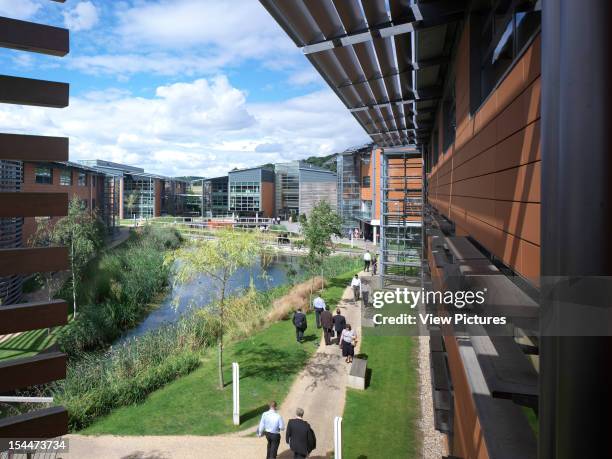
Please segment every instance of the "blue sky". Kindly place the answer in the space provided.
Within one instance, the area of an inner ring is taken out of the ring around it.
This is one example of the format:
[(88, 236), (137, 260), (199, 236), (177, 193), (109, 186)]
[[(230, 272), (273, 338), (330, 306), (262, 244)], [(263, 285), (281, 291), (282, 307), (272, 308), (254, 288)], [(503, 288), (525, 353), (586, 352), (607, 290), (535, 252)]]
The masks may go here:
[(67, 0), (64, 4), (42, 0), (0, 0), (0, 15), (69, 28), (71, 32), (71, 52), (64, 59), (8, 50), (0, 50), (0, 65), (4, 74), (71, 82), (71, 103), (69, 108), (60, 110), (0, 105), (0, 129), (5, 132), (25, 132), (34, 134), (65, 135), (71, 137), (71, 159), (98, 158), (144, 166), (148, 171), (171, 175), (219, 175), (231, 168), (326, 154), (369, 141), (368, 137), (304, 57), (257, 0), (132, 0), (126, 1), (90, 0)]

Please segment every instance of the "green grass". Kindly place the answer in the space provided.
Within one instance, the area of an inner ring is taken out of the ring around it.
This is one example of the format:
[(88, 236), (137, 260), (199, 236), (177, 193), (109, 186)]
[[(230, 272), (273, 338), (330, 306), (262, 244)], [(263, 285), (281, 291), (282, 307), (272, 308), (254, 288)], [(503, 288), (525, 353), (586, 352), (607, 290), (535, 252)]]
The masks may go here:
[(0, 343), (0, 360), (33, 356), (45, 350), (55, 342), (57, 331), (60, 329), (57, 327), (51, 330), (51, 334), (47, 334), (47, 329), (42, 329), (25, 332), (4, 342)]
[[(259, 415), (267, 409), (267, 402), (271, 399), (281, 400), (285, 397), (294, 378), (317, 348), (319, 338), (315, 327), (310, 326), (305, 335), (307, 341), (301, 345), (296, 342), (294, 328), (289, 320), (276, 323), (249, 339), (227, 345), (224, 353), (225, 387), (221, 392), (217, 387), (216, 350), (210, 350), (201, 367), (192, 373), (151, 394), (142, 404), (121, 408), (96, 422), (80, 433), (89, 434), (153, 435), (209, 435), (241, 430), (258, 422)], [(232, 395), (231, 364), (234, 360), (240, 364), (241, 417), (242, 425), (237, 428), (232, 425)]]
[(370, 384), (365, 391), (348, 389), (346, 405), (342, 421), (343, 437), (343, 456), (353, 459), (382, 459), (391, 458), (398, 459), (417, 458), (419, 449), (418, 430), (417, 422), (419, 415), (418, 378), (416, 357), (417, 343), (416, 338), (405, 336), (378, 336), (368, 335), (366, 328), (360, 353), (367, 355)]
[[(86, 434), (157, 435), (211, 435), (242, 430), (256, 424), (261, 413), (266, 410), (268, 401), (274, 399), (281, 402), (287, 394), (294, 379), (318, 347), (320, 335), (314, 324), (314, 316), (310, 314), (304, 344), (298, 344), (295, 339), (295, 330), (290, 320), (275, 323), (245, 340), (225, 345), (224, 360), (225, 389), (221, 392), (217, 387), (216, 350), (212, 349), (207, 352), (202, 364), (197, 370), (150, 394), (143, 403), (117, 409), (109, 415), (100, 419), (80, 433)], [(232, 395), (231, 364), (234, 360), (240, 364), (241, 426), (235, 427), (232, 423)], [(332, 308), (336, 305), (355, 271), (351, 271), (330, 281), (322, 296)]]

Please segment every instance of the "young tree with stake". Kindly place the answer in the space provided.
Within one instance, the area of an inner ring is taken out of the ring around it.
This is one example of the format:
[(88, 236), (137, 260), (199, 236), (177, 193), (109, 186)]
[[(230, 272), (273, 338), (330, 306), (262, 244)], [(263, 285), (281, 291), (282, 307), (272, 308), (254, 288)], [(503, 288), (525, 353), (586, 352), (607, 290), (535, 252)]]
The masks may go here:
[(227, 291), (231, 277), (240, 268), (250, 266), (259, 253), (259, 246), (255, 234), (247, 232), (228, 230), (218, 232), (216, 239), (208, 241), (196, 241), (191, 245), (180, 249), (174, 253), (174, 258), (180, 260), (176, 269), (175, 282), (181, 284), (189, 281), (199, 274), (206, 274), (214, 282), (217, 292), (217, 301), (211, 306), (218, 317), (217, 337), (219, 390), (224, 388), (223, 366), (223, 341), (226, 325), (225, 317), (227, 307), (231, 307), (227, 301)]

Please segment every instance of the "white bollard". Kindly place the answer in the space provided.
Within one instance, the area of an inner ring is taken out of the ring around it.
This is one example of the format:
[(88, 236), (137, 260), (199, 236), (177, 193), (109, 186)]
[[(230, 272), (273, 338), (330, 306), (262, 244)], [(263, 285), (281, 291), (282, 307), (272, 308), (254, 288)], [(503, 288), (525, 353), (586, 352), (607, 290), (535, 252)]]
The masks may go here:
[(338, 416), (334, 418), (334, 459), (342, 459), (342, 432), (341, 428), (342, 422), (342, 417)]
[(239, 383), (239, 365), (236, 361), (232, 363), (233, 393), (233, 425), (240, 425), (240, 406)]

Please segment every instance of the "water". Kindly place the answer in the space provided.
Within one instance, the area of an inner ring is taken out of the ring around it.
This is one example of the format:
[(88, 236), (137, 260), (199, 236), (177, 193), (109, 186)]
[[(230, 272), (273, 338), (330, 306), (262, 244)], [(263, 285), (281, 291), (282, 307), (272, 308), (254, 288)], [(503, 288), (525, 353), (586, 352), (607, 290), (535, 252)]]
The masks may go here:
[[(128, 339), (139, 336), (147, 332), (155, 329), (166, 323), (176, 322), (182, 314), (194, 307), (206, 307), (210, 302), (218, 297), (218, 291), (209, 277), (205, 275), (200, 275), (192, 281), (172, 289), (157, 309), (153, 310), (140, 324), (123, 335), (115, 344), (119, 344)], [(260, 259), (250, 267), (239, 269), (231, 278), (228, 285), (228, 295), (249, 287), (252, 278), (255, 287), (261, 292), (279, 286), (288, 282), (288, 266), (299, 272), (299, 265), (296, 257), (278, 256), (263, 269)]]

